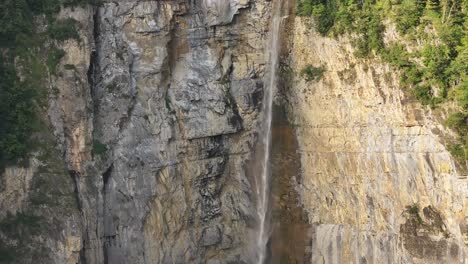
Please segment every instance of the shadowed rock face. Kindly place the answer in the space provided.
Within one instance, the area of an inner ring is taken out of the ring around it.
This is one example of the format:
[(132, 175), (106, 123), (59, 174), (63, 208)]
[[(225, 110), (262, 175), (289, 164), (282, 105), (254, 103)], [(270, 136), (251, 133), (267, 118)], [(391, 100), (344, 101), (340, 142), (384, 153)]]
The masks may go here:
[(249, 241), (244, 236), (253, 232), (249, 222), (255, 221), (251, 193), (250, 181), (243, 172), (243, 165), (250, 157), (259, 109), (255, 95), (262, 90), (263, 69), (265, 62), (263, 46), (269, 19), (269, 4), (258, 1), (159, 1), (105, 3), (94, 12), (94, 54), (91, 74), (93, 141), (108, 146), (105, 153), (83, 163), (79, 184), (84, 206), (83, 213), (88, 225), (84, 230), (86, 263), (202, 263), (212, 261), (249, 262)]
[[(60, 17), (72, 17), (78, 21), (80, 39), (66, 41), (60, 46), (67, 53), (58, 66), (58, 76), (51, 76), (51, 87), (58, 87), (49, 101), (49, 116), (54, 135), (64, 156), (65, 172), (72, 199), (76, 195), (79, 206), (72, 208), (74, 215), (69, 221), (77, 225), (68, 229), (61, 241), (69, 240), (60, 257), (53, 257), (42, 263), (248, 263), (252, 252), (249, 246), (256, 222), (250, 179), (244, 171), (245, 164), (251, 157), (262, 102), (264, 69), (267, 58), (264, 47), (268, 33), (271, 2), (262, 0), (199, 1), (180, 0), (174, 1), (106, 1), (99, 6), (61, 10)], [(13, 172), (29, 180), (34, 171)]]
[(272, 167), (272, 184), (271, 196), (272, 201), (271, 216), (272, 234), (269, 245), (270, 256), (267, 263), (291, 263), (306, 264), (311, 262), (310, 248), (312, 240), (311, 233), (311, 226), (306, 212), (302, 206), (302, 201), (296, 190), (302, 180), (300, 159), (300, 155), (297, 151), (298, 147), (294, 129), (288, 122), (284, 107), (282, 106), (275, 106), (272, 135), (272, 142), (273, 142), (271, 155)]
[(461, 251), (460, 247), (457, 243), (447, 240), (451, 235), (448, 231), (443, 219), (439, 212), (431, 206), (423, 208), (422, 212), (419, 212), (419, 208), (411, 207), (405, 212), (407, 219), (405, 223), (400, 226), (400, 231), (404, 248), (413, 256), (420, 259), (425, 259), (436, 263), (448, 258), (455, 263)]

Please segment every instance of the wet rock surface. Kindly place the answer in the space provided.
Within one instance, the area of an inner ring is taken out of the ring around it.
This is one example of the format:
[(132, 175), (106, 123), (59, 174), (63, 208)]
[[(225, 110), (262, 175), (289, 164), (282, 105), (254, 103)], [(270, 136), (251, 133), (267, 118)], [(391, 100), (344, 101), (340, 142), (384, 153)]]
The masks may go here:
[(307, 213), (303, 207), (302, 202), (297, 190), (302, 183), (300, 156), (298, 152), (298, 145), (294, 129), (288, 122), (284, 106), (276, 105), (274, 112), (275, 119), (273, 120), (272, 141), (273, 143), (271, 155), (272, 168), (271, 199), (272, 206), (271, 219), (272, 233), (269, 245), (269, 256), (268, 263), (299, 263), (304, 264), (311, 263), (312, 226), (310, 225)]

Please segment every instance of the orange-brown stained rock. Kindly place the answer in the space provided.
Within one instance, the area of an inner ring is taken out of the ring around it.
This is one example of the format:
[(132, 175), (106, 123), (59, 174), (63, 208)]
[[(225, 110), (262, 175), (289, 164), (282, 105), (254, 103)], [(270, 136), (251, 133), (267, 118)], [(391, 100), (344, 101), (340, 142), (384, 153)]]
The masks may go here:
[(294, 187), (300, 180), (300, 156), (298, 152), (296, 136), (293, 129), (287, 122), (281, 110), (276, 109), (275, 118), (277, 119), (273, 121), (271, 162), (272, 170), (272, 196), (271, 200), (272, 208), (272, 215), (271, 219), (272, 229), (272, 235), (270, 243), (270, 250), (271, 254), (269, 263), (287, 263), (291, 264), (300, 263), (310, 263), (310, 252), (306, 249), (310, 248), (311, 240), (307, 216), (300, 204), (300, 198)]

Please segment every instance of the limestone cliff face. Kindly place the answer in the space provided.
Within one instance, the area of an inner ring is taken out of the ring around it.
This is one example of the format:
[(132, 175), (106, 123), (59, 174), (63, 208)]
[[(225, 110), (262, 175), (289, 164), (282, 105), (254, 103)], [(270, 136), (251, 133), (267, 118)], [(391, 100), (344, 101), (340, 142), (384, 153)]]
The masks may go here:
[[(250, 179), (244, 167), (252, 153), (263, 90), (264, 66), (268, 58), (265, 48), (270, 17), (271, 2), (263, 0), (197, 1), (179, 0), (175, 1), (119, 1), (105, 2), (98, 7), (79, 7), (61, 10), (60, 17), (78, 20), (80, 40), (67, 40), (59, 47), (67, 52), (58, 67), (59, 74), (50, 76), (50, 92), (48, 115), (64, 171), (62, 175), (77, 204), (71, 206), (73, 229), (65, 229), (55, 241), (60, 244), (43, 252), (50, 256), (43, 263), (242, 263), (251, 260), (250, 238), (246, 234), (254, 234), (256, 222)], [(4, 176), (6, 185), (0, 194), (2, 207), (14, 214), (22, 204), (29, 206), (27, 198), (35, 168), (34, 164), (30, 169), (8, 168)], [(56, 218), (58, 222), (66, 224), (69, 218)]]
[[(254, 250), (252, 246), (257, 228), (255, 205), (255, 146), (259, 136), (265, 72), (269, 52), (267, 47), (272, 0), (203, 0), (143, 1), (105, 1), (98, 7), (75, 7), (62, 9), (58, 17), (77, 19), (80, 37), (55, 44), (66, 52), (57, 67), (57, 74), (49, 75), (49, 101), (44, 118), (50, 125), (41, 136), (46, 144), (33, 154), (29, 166), (9, 166), (0, 178), (0, 264), (6, 249), (15, 248), (16, 263), (98, 264), (157, 263), (253, 263)], [(309, 20), (291, 17), (283, 33), (282, 79), (274, 114), (272, 160), (272, 219), (271, 263), (464, 263), (466, 256), (468, 182), (442, 143), (451, 134), (433, 113), (406, 97), (398, 85), (398, 73), (375, 60), (361, 60), (354, 58), (352, 46), (346, 38), (335, 40), (318, 36)], [(297, 73), (307, 65), (326, 68), (321, 80), (307, 82)]]
[(290, 40), (290, 66), (297, 73), (306, 66), (324, 67), (326, 71), (320, 80), (307, 82), (298, 73), (288, 91), (289, 117), (296, 128), (301, 156), (302, 181), (299, 187), (303, 203), (312, 224), (312, 263), (464, 263), (466, 252), (462, 233), (467, 210), (467, 179), (457, 172), (453, 159), (442, 143), (440, 136), (450, 134), (432, 114), (417, 103), (408, 99), (398, 85), (398, 74), (388, 66), (375, 60), (355, 59), (350, 41), (344, 37), (337, 40), (322, 37), (314, 30), (310, 20), (297, 17), (290, 27), (295, 31)]
[[(93, 122), (63, 122), (74, 131), (81, 131), (76, 135), (65, 135), (71, 141), (82, 137), (81, 142), (92, 142), (105, 150), (91, 154), (91, 148), (69, 153), (68, 160), (78, 186), (84, 222), (83, 235), (83, 256), (87, 263), (215, 263), (219, 260), (230, 262), (249, 261), (248, 243), (243, 234), (252, 233), (253, 207), (249, 180), (244, 173), (244, 164), (250, 155), (262, 86), (263, 65), (265, 64), (264, 45), (269, 17), (268, 6), (262, 1), (143, 1), (133, 2), (121, 1), (104, 4), (95, 11), (92, 37), (94, 41), (88, 73), (89, 94), (82, 94), (85, 103), (81, 104), (87, 120)], [(73, 99), (65, 104), (76, 104)], [(75, 149), (71, 143), (66, 149)], [(82, 153), (78, 158), (74, 153)]]

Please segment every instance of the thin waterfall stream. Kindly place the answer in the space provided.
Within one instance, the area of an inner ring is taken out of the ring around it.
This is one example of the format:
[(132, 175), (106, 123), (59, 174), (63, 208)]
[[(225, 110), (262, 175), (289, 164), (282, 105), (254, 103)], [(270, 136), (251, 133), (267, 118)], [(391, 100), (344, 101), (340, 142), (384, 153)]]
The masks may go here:
[(263, 155), (261, 176), (257, 184), (257, 210), (259, 222), (259, 229), (257, 239), (257, 248), (258, 250), (257, 263), (263, 264), (267, 256), (267, 245), (271, 234), (270, 229), (269, 209), (270, 199), (270, 177), (271, 173), (270, 166), (271, 138), (272, 131), (273, 101), (275, 92), (277, 88), (277, 73), (280, 49), (280, 45), (281, 11), (281, 0), (279, 0), (273, 3), (272, 11), (272, 19), (270, 32), (269, 59), (269, 63), (268, 76), (266, 80), (267, 85), (264, 95), (262, 112), (264, 113), (262, 130), (264, 134), (262, 145), (263, 149), (262, 151)]

